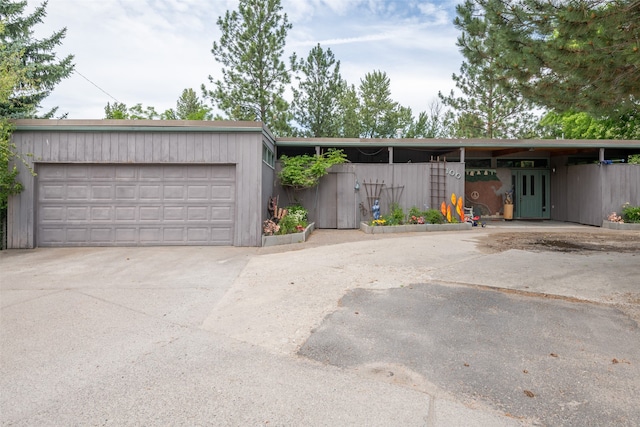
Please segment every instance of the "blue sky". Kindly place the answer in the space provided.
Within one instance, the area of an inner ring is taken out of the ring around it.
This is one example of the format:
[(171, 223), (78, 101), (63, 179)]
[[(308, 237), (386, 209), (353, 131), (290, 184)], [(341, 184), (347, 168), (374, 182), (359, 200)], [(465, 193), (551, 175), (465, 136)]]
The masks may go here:
[[(154, 106), (158, 112), (173, 108), (183, 89), (192, 87), (198, 94), (202, 83), (209, 85), (208, 76), (221, 77), (220, 66), (210, 53), (212, 43), (221, 36), (215, 21), (228, 10), (237, 8), (237, 0), (49, 0), (45, 22), (34, 28), (36, 37), (41, 37), (67, 26), (67, 35), (63, 44), (56, 51), (59, 57), (69, 54), (75, 55), (76, 73), (61, 83), (43, 104), (43, 109), (58, 105), (60, 112), (68, 112), (70, 119), (98, 119), (104, 117), (104, 105), (115, 100), (131, 106), (141, 102), (144, 106)], [(393, 99), (417, 113), (428, 109), (429, 103), (437, 99), (438, 90), (447, 93), (455, 87), (450, 75), (459, 70), (462, 58), (455, 44), (458, 33), (452, 23), (458, 1), (450, 0), (426, 1), (414, 0), (282, 0), (283, 8), (293, 26), (287, 37), (286, 57), (295, 51), (299, 57), (306, 57), (310, 49), (318, 43), (332, 50), (341, 64), (341, 74), (349, 83), (357, 86), (366, 73), (376, 70), (385, 71), (390, 78)], [(29, 0), (29, 9), (39, 3)]]

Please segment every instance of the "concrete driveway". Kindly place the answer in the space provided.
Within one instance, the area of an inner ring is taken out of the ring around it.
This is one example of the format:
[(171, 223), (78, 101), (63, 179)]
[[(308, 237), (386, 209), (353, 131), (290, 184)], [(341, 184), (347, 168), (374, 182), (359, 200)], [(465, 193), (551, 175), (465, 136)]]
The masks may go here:
[[(589, 411), (579, 418), (543, 418), (555, 408), (540, 406), (533, 412), (522, 405), (508, 406), (496, 396), (483, 392), (481, 379), (494, 376), (502, 397), (510, 388), (529, 405), (544, 399), (544, 387), (531, 390), (535, 397), (526, 396), (522, 382), (510, 382), (486, 364), (485, 377), (450, 381), (426, 356), (442, 362), (445, 349), (473, 370), (473, 359), (461, 356), (490, 348), (474, 342), (433, 348), (416, 366), (389, 349), (416, 345), (401, 339), (402, 326), (384, 340), (377, 335), (389, 316), (384, 307), (410, 312), (386, 299), (411, 288), (422, 288), (423, 296), (410, 295), (409, 301), (428, 303), (441, 289), (490, 295), (503, 293), (483, 287), (509, 289), (526, 294), (498, 302), (503, 329), (496, 329), (499, 336), (517, 313), (508, 310), (516, 304), (531, 309), (547, 299), (530, 295), (549, 294), (565, 297), (583, 320), (593, 315), (622, 335), (597, 345), (611, 365), (597, 375), (629, 392), (630, 398), (638, 395), (638, 324), (635, 315), (640, 299), (638, 258), (635, 253), (579, 255), (510, 250), (499, 254), (480, 251), (478, 241), (494, 231), (490, 227), (463, 232), (392, 235), (365, 235), (357, 231), (316, 231), (307, 243), (274, 248), (228, 248), (202, 247), (42, 249), (0, 252), (0, 394), (0, 416), (3, 425), (466, 425), (525, 425), (548, 421), (589, 424)], [(335, 319), (356, 310), (369, 311), (370, 324), (364, 340), (377, 345), (348, 349), (359, 331), (346, 321), (342, 332), (335, 329)], [(623, 401), (609, 407), (624, 408), (628, 422), (638, 420), (638, 412)], [(580, 379), (560, 369), (557, 380), (576, 388)], [(567, 316), (565, 306), (543, 305), (548, 316)], [(562, 340), (562, 327), (548, 330), (549, 339)], [(606, 370), (625, 370), (628, 380), (622, 381)], [(373, 298), (369, 304), (356, 303), (359, 291)], [(341, 363), (340, 358), (357, 352), (363, 358)], [(607, 328), (592, 328), (593, 335), (600, 338)], [(588, 232), (589, 227), (573, 227), (574, 232)], [(320, 338), (334, 342), (335, 347), (326, 347)], [(467, 294), (467, 301), (483, 300)], [(603, 391), (605, 401), (615, 396)]]

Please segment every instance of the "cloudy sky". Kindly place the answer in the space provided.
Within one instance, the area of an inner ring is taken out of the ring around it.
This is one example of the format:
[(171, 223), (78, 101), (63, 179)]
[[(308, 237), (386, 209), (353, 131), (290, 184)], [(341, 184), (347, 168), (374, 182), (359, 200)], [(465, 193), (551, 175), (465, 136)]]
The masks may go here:
[[(70, 119), (98, 119), (104, 117), (104, 105), (117, 101), (131, 106), (141, 102), (145, 106), (153, 106), (159, 112), (174, 107), (184, 88), (193, 88), (199, 95), (201, 83), (211, 87), (207, 76), (221, 77), (220, 67), (210, 52), (213, 41), (219, 39), (220, 33), (215, 21), (228, 10), (237, 8), (237, 0), (49, 0), (45, 22), (34, 27), (35, 37), (49, 36), (55, 30), (67, 27), (67, 36), (56, 52), (59, 58), (73, 53), (77, 72), (61, 83), (43, 104), (43, 109), (58, 105), (60, 113), (67, 112)], [(417, 113), (428, 109), (429, 103), (436, 99), (438, 91), (449, 92), (454, 86), (450, 75), (459, 70), (462, 59), (455, 44), (458, 32), (452, 24), (457, 0), (282, 0), (283, 8), (293, 26), (287, 37), (286, 56), (296, 53), (300, 57), (306, 57), (312, 47), (319, 43), (325, 48), (330, 48), (341, 63), (341, 74), (349, 83), (357, 86), (366, 73), (376, 70), (385, 71), (390, 78), (393, 99)], [(41, 1), (29, 0), (29, 11)]]

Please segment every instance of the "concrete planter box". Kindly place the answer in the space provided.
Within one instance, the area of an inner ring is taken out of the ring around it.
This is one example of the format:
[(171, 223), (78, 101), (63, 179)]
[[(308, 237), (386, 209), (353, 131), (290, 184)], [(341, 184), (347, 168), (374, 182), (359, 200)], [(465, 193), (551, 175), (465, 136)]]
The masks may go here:
[(459, 231), (472, 229), (472, 223), (458, 223), (436, 224), (414, 224), (391, 226), (372, 226), (362, 221), (360, 225), (360, 230), (368, 234), (391, 233), (419, 232), (442, 231)]
[(310, 223), (302, 232), (282, 235), (262, 236), (262, 247), (265, 247), (281, 245), (304, 242), (308, 237), (314, 229), (314, 223)]
[(617, 230), (638, 231), (640, 231), (640, 223), (624, 223), (612, 222), (605, 220), (604, 219), (602, 226), (602, 228)]

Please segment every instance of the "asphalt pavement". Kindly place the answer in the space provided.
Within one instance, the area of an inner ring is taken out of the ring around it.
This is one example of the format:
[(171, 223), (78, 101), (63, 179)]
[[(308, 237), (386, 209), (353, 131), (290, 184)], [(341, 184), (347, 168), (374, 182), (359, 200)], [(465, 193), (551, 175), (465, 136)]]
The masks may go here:
[[(462, 232), (410, 233), (395, 235), (367, 235), (355, 230), (317, 230), (306, 243), (270, 248), (195, 247), (37, 249), (0, 251), (0, 419), (3, 425), (332, 425), (390, 426), (630, 425), (640, 425), (640, 411), (635, 403), (640, 390), (640, 336), (636, 311), (640, 302), (640, 254), (607, 252), (584, 254), (511, 250), (498, 253), (483, 252), (477, 242), (500, 228), (491, 226)], [(546, 222), (546, 229), (588, 232), (594, 228)]]

